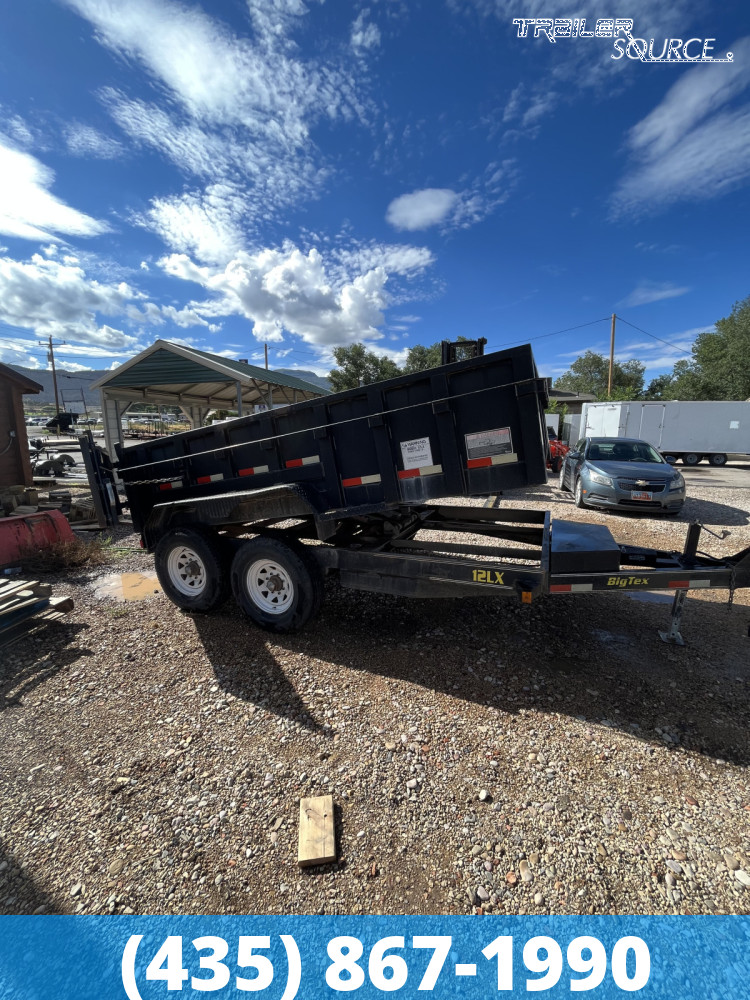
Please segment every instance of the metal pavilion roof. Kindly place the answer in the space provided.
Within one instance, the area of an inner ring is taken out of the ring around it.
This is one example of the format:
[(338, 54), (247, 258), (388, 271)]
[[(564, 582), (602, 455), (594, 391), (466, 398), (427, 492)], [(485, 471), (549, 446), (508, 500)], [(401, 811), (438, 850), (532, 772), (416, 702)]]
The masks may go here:
[(154, 344), (92, 385), (91, 389), (103, 389), (109, 398), (127, 399), (135, 401), (207, 405), (211, 407), (235, 406), (239, 383), (244, 404), (268, 403), (271, 393), (274, 404), (295, 402), (328, 394), (327, 390), (298, 378), (158, 339)]

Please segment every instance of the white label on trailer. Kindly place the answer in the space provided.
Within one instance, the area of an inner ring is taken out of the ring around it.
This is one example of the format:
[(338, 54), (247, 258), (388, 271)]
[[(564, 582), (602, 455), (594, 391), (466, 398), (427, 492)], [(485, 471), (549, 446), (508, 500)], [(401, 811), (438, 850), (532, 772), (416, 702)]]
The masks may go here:
[(467, 458), (471, 460), (490, 457), (503, 454), (507, 454), (513, 452), (511, 433), (509, 426), (465, 435)]
[(740, 424), (739, 420), (731, 420), (730, 422), (729, 429), (732, 430), (739, 430)]
[(433, 461), (429, 437), (400, 442), (402, 454), (404, 470), (409, 470), (426, 466), (433, 466)]

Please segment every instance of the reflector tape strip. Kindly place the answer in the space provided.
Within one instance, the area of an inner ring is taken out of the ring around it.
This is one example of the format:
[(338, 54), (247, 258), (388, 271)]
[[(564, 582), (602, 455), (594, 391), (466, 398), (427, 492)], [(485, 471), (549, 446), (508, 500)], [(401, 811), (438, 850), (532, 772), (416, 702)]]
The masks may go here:
[(503, 454), (467, 460), (467, 468), (471, 469), (518, 462), (518, 457), (516, 453)]
[(198, 477), (196, 481), (199, 484), (204, 484), (212, 482), (219, 481), (224, 479), (224, 474), (222, 473)]
[(183, 487), (182, 480), (176, 480), (165, 483), (161, 483), (158, 488), (162, 491), (174, 489)]
[(241, 477), (265, 473), (269, 472), (269, 466), (265, 465), (264, 466), (254, 467), (242, 469), (238, 470), (238, 475)]
[(405, 479), (437, 474), (442, 474), (442, 465), (432, 465), (408, 470), (398, 471), (398, 479)]
[(342, 479), (342, 487), (352, 487), (380, 483), (381, 479), (381, 475), (371, 475), (367, 476), (357, 477)]
[(304, 457), (306, 458), (288, 460), (285, 464), (287, 468), (301, 467), (307, 465), (315, 464), (320, 462), (319, 456)]
[(676, 581), (669, 581), (666, 586), (666, 589), (679, 589), (702, 588), (710, 587), (711, 583), (710, 580), (678, 580)]
[(593, 590), (593, 584), (589, 583), (581, 583), (577, 584), (570, 584), (550, 585), (549, 592), (554, 593), (583, 592), (588, 592)]

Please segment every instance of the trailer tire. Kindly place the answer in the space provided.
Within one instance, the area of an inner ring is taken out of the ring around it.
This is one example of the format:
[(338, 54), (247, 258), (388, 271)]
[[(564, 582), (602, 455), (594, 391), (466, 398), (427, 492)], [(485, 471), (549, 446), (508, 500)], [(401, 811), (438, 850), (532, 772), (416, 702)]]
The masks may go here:
[(269, 536), (259, 536), (242, 544), (234, 558), (231, 569), (231, 585), (237, 603), (244, 614), (260, 627), (272, 632), (281, 633), (297, 631), (319, 612), (323, 601), (324, 590), (323, 577), (318, 565), (302, 544)]
[(709, 460), (711, 465), (717, 467), (723, 467), (727, 462), (727, 455), (722, 453), (714, 453), (709, 456)]
[(196, 612), (208, 612), (214, 610), (226, 602), (230, 594), (228, 548), (224, 539), (208, 529), (188, 528), (178, 528), (170, 531), (161, 538), (155, 549), (155, 569), (163, 590), (172, 603), (185, 610)]
[(698, 465), (703, 457), (699, 454), (695, 453), (685, 453), (682, 457), (682, 463), (687, 466), (693, 467)]

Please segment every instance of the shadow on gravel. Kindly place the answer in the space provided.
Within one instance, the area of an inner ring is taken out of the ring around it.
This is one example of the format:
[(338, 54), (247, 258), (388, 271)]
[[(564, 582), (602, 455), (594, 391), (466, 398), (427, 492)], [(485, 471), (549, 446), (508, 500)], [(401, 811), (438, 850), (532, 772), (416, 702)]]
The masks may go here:
[[(192, 617), (196, 631), (219, 684), (224, 691), (244, 701), (283, 717), (295, 720), (313, 732), (323, 732), (323, 726), (313, 718), (288, 677), (283, 667), (266, 647), (267, 634), (251, 625), (233, 604), (228, 604), (223, 610), (210, 615), (196, 615)], [(304, 632), (298, 639), (305, 653), (315, 656), (311, 641)]]
[[(683, 618), (684, 649), (663, 644), (657, 634), (669, 625), (669, 603), (634, 602), (621, 596), (557, 597), (526, 607), (504, 601), (405, 601), (383, 595), (341, 591), (330, 585), (322, 615), (299, 635), (268, 636), (253, 629), (253, 640), (235, 639), (252, 647), (261, 666), (238, 666), (232, 683), (244, 691), (243, 696), (285, 715), (296, 712), (300, 703), (285, 673), (284, 662), (302, 654), (310, 660), (303, 669), (315, 673), (314, 657), (341, 666), (341, 689), (350, 703), (377, 697), (394, 706), (394, 727), (398, 726), (398, 704), (405, 697), (419, 697), (392, 686), (393, 680), (441, 692), (461, 702), (472, 702), (515, 715), (529, 712), (576, 717), (623, 731), (646, 742), (682, 748), (742, 765), (750, 765), (749, 713), (750, 647), (746, 636), (750, 609), (688, 599)], [(220, 636), (226, 627), (214, 620), (215, 634), (203, 625), (201, 633), (213, 663), (218, 659), (210, 635)], [(376, 680), (361, 686), (357, 674)], [(267, 657), (257, 655), (259, 641), (265, 646)]]
[(60, 912), (52, 896), (42, 889), (23, 867), (16, 861), (15, 857), (0, 844), (0, 878), (0, 915), (32, 914), (42, 907), (45, 914)]
[[(88, 627), (84, 624), (61, 622), (52, 622), (41, 631), (34, 634), (34, 645), (23, 638), (4, 650), (0, 666), (0, 711), (17, 705), (37, 687), (83, 656), (93, 655), (90, 649), (68, 645), (79, 633)], [(50, 654), (45, 659), (45, 652), (51, 650)]]

